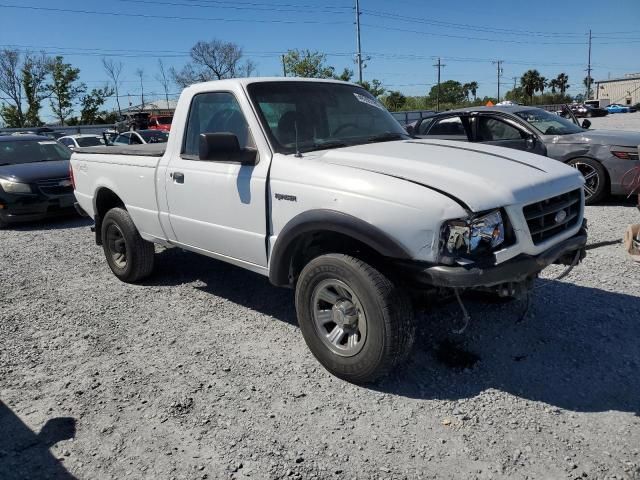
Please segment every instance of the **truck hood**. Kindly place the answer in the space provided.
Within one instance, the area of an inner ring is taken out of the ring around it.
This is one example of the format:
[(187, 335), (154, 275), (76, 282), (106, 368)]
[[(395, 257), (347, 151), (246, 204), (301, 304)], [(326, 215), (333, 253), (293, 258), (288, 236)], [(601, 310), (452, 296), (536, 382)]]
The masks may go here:
[(557, 136), (553, 138), (553, 143), (562, 144), (588, 143), (602, 145), (610, 145), (636, 147), (640, 144), (640, 133), (628, 131), (590, 130), (574, 134)]
[(57, 160), (55, 161), (41, 161), (28, 163), (16, 164), (0, 166), (0, 177), (23, 183), (33, 183), (42, 180), (69, 177), (69, 160)]
[(530, 203), (580, 187), (583, 182), (582, 176), (574, 169), (552, 159), (512, 149), (442, 140), (421, 140), (417, 139), (360, 145), (318, 152), (318, 160), (335, 165), (339, 165), (395, 177), (419, 184), (453, 198), (464, 207), (475, 212), (521, 203)]

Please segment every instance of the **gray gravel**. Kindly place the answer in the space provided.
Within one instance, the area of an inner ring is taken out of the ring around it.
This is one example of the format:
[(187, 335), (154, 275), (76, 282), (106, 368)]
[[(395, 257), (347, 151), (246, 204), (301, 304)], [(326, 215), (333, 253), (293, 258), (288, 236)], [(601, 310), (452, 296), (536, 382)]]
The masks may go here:
[[(474, 318), (464, 335), (451, 334), (461, 315), (453, 303), (432, 306), (421, 315), (416, 350), (403, 370), (381, 383), (367, 388), (347, 384), (327, 374), (310, 355), (296, 326), (292, 292), (271, 287), (266, 278), (176, 249), (158, 252), (156, 274), (143, 286), (120, 284), (110, 272), (85, 220), (75, 219), (0, 231), (0, 478), (154, 479), (241, 478), (595, 478), (640, 479), (640, 265), (631, 262), (616, 242), (596, 249), (563, 281), (539, 280), (527, 316), (521, 320), (524, 303), (487, 304), (474, 297), (465, 301)], [(640, 215), (631, 204), (615, 202), (587, 209), (592, 243), (619, 240), (627, 223), (640, 222)], [(544, 275), (548, 278), (561, 272), (556, 266)]]

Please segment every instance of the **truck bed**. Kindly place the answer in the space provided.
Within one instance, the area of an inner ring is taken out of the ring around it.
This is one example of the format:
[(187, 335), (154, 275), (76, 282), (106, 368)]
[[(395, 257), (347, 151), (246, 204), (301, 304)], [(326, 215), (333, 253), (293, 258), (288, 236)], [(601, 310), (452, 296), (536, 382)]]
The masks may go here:
[(84, 154), (113, 155), (142, 156), (161, 157), (165, 152), (167, 143), (152, 143), (154, 144), (134, 145), (124, 145), (102, 146), (78, 148), (73, 151), (75, 152)]

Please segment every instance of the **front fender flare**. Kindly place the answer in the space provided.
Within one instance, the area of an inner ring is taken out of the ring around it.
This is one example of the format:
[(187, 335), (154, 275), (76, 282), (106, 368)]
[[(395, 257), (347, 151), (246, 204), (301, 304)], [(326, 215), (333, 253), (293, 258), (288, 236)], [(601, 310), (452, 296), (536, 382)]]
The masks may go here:
[(412, 258), (406, 248), (386, 233), (377, 227), (359, 218), (342, 212), (326, 209), (317, 209), (308, 211), (297, 215), (286, 224), (278, 236), (270, 257), (269, 266), (269, 279), (272, 284), (280, 286), (289, 284), (289, 266), (296, 240), (303, 234), (315, 232), (330, 232), (342, 234), (361, 242), (383, 256), (399, 259), (408, 259)]

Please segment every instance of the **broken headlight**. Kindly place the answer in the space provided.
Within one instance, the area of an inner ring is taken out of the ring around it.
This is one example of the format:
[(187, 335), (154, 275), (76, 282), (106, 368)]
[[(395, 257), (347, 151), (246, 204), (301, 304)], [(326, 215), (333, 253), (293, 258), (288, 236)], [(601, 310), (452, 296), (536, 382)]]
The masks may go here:
[(443, 260), (448, 259), (450, 264), (457, 260), (468, 260), (472, 261), (485, 254), (494, 252), (505, 240), (505, 227), (501, 212), (497, 210), (481, 216), (471, 217), (465, 219), (451, 220), (444, 223), (442, 228), (441, 255)]

